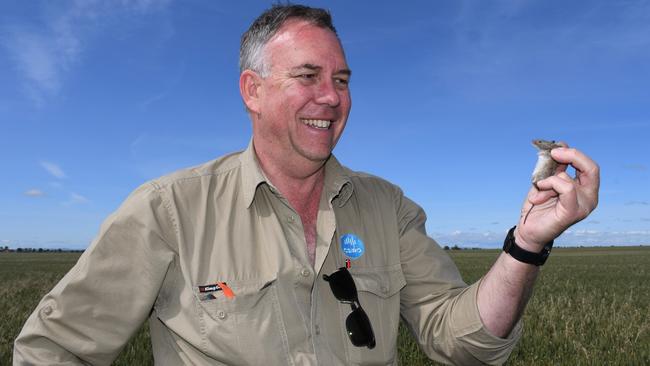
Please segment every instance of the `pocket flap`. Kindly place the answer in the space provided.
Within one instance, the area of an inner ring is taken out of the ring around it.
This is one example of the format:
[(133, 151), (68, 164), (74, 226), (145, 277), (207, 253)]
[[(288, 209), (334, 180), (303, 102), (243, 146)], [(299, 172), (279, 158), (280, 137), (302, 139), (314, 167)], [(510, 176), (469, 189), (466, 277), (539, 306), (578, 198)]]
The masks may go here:
[(358, 291), (363, 291), (370, 292), (382, 298), (388, 298), (398, 293), (406, 284), (400, 265), (391, 267), (365, 268), (350, 269), (350, 274), (351, 273)]
[(250, 311), (268, 298), (267, 294), (272, 289), (276, 282), (276, 278), (266, 280), (262, 279), (258, 279), (243, 281), (225, 281), (235, 295), (230, 299), (221, 291), (215, 291), (210, 293), (212, 297), (206, 297), (204, 293), (200, 293), (196, 285), (194, 289), (195, 293), (200, 304), (209, 314), (217, 317), (223, 320), (224, 314), (243, 313)]

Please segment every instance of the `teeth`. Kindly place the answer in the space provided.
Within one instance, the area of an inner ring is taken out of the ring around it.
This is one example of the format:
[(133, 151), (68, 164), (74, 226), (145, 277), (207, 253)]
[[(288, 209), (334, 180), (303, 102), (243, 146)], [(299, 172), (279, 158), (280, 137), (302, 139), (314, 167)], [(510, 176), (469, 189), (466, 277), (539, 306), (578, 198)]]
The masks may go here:
[(307, 119), (302, 119), (302, 122), (307, 125), (313, 127), (325, 129), (329, 128), (331, 121), (327, 120)]

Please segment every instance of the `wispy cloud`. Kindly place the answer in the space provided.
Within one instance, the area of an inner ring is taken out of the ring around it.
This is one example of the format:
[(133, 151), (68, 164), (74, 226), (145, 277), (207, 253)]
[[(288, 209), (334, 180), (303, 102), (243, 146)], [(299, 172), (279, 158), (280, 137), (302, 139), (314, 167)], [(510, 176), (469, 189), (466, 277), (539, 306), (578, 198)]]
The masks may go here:
[(111, 0), (107, 1), (59, 1), (56, 7), (49, 6), (47, 2), (41, 7), (42, 21), (33, 24), (10, 22), (0, 27), (0, 45), (6, 50), (23, 80), (23, 90), (39, 107), (49, 98), (57, 95), (61, 91), (66, 75), (81, 59), (90, 37), (102, 24), (101, 20), (118, 13), (143, 14), (166, 6), (171, 1), (167, 0)]
[(183, 78), (185, 74), (186, 67), (184, 62), (180, 64), (177, 72), (170, 78), (166, 82), (166, 84), (163, 90), (147, 98), (140, 103), (140, 109), (146, 110), (153, 104), (168, 97), (176, 85), (178, 85)]
[(28, 30), (14, 28), (9, 33), (9, 39), (4, 42), (5, 46), (9, 51), (17, 67), (19, 72), (25, 79), (25, 86), (26, 91), (38, 105), (42, 104), (44, 96), (57, 93), (60, 87), (60, 75), (65, 63), (61, 58), (60, 52), (57, 47), (56, 43), (51, 43), (48, 38), (38, 34), (35, 34)]
[(641, 205), (645, 206), (650, 205), (650, 202), (646, 201), (629, 201), (624, 204), (628, 206), (635, 205)]
[(49, 97), (55, 95), (60, 91), (64, 73), (79, 59), (82, 43), (80, 38), (73, 30), (75, 17), (70, 14), (63, 14), (49, 19), (39, 27), (30, 26), (23, 24), (15, 24), (4, 27), (6, 36), (2, 42), (12, 59), (19, 73), (23, 78), (23, 86), (25, 91), (39, 107)]
[[(542, 6), (540, 1), (518, 1), (462, 2), (455, 17), (451, 13), (444, 37), (437, 40), (428, 67), (438, 86), (448, 88), (451, 92), (476, 95), (486, 99), (491, 95), (521, 97), (521, 83), (537, 83), (539, 92), (534, 97), (542, 98), (551, 90), (563, 89), (578, 74), (601, 76), (603, 69), (619, 69), (648, 57), (650, 26), (647, 1), (627, 1), (624, 6), (608, 1), (598, 0), (565, 6), (556, 14), (548, 13), (549, 6)], [(563, 95), (573, 96), (576, 91), (566, 87)], [(551, 73), (557, 78), (547, 78)]]
[(646, 245), (650, 244), (650, 230), (607, 231), (579, 229), (577, 230), (568, 230), (559, 237), (556, 241), (559, 245), (583, 245), (587, 246), (592, 245)]
[(56, 164), (49, 162), (45, 161), (41, 161), (41, 166), (53, 176), (59, 179), (67, 178), (66, 177), (66, 175), (64, 171)]
[(79, 194), (72, 192), (71, 192), (70, 196), (73, 203), (88, 203), (89, 201), (87, 198)]
[(626, 164), (622, 167), (627, 170), (640, 171), (644, 171), (648, 170), (648, 166), (643, 164)]
[(62, 203), (67, 206), (78, 204), (86, 204), (90, 202), (90, 200), (83, 196), (79, 194), (72, 192), (71, 192), (69, 196), (69, 200)]
[(24, 191), (24, 195), (31, 197), (41, 197), (45, 195), (45, 194), (42, 190), (38, 189), (31, 189), (25, 192)]
[[(636, 229), (616, 231), (604, 231), (595, 229), (590, 225), (589, 229), (580, 228), (567, 230), (559, 237), (555, 241), (556, 245), (561, 246), (598, 246), (621, 245), (650, 245), (650, 230), (642, 229)], [(455, 230), (448, 232), (437, 232), (429, 234), (442, 246), (450, 246), (457, 245), (461, 247), (497, 248), (501, 246), (507, 230), (499, 231), (486, 231)]]
[(447, 233), (432, 233), (431, 236), (441, 245), (458, 245), (464, 247), (495, 247), (502, 243), (505, 233), (489, 231), (469, 230), (468, 231), (462, 230), (454, 230)]

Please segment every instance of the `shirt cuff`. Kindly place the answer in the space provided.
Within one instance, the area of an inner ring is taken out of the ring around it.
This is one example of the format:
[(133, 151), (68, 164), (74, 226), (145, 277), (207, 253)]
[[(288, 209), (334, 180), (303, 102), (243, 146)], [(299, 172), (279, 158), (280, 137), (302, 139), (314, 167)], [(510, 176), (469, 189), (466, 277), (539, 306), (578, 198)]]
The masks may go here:
[(452, 315), (452, 327), (455, 337), (463, 346), (465, 350), (477, 359), (486, 364), (501, 364), (505, 362), (514, 348), (521, 336), (523, 327), (521, 319), (520, 319), (506, 338), (500, 338), (490, 333), (485, 327), (480, 317), (477, 302), (477, 298), (478, 290), (481, 280), (480, 280), (465, 289), (459, 296)]

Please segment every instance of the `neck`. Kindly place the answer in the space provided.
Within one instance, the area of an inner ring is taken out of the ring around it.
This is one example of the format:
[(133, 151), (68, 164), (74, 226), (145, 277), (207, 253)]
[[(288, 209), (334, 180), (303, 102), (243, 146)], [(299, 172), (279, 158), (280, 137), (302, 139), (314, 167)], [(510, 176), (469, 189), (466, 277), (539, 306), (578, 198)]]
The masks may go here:
[(255, 140), (254, 141), (255, 152), (262, 170), (266, 176), (272, 183), (297, 211), (301, 213), (314, 201), (318, 202), (323, 188), (325, 176), (325, 161), (313, 161), (300, 157), (293, 159), (287, 158), (287, 154), (278, 154), (277, 156), (270, 153), (262, 147), (259, 148)]

